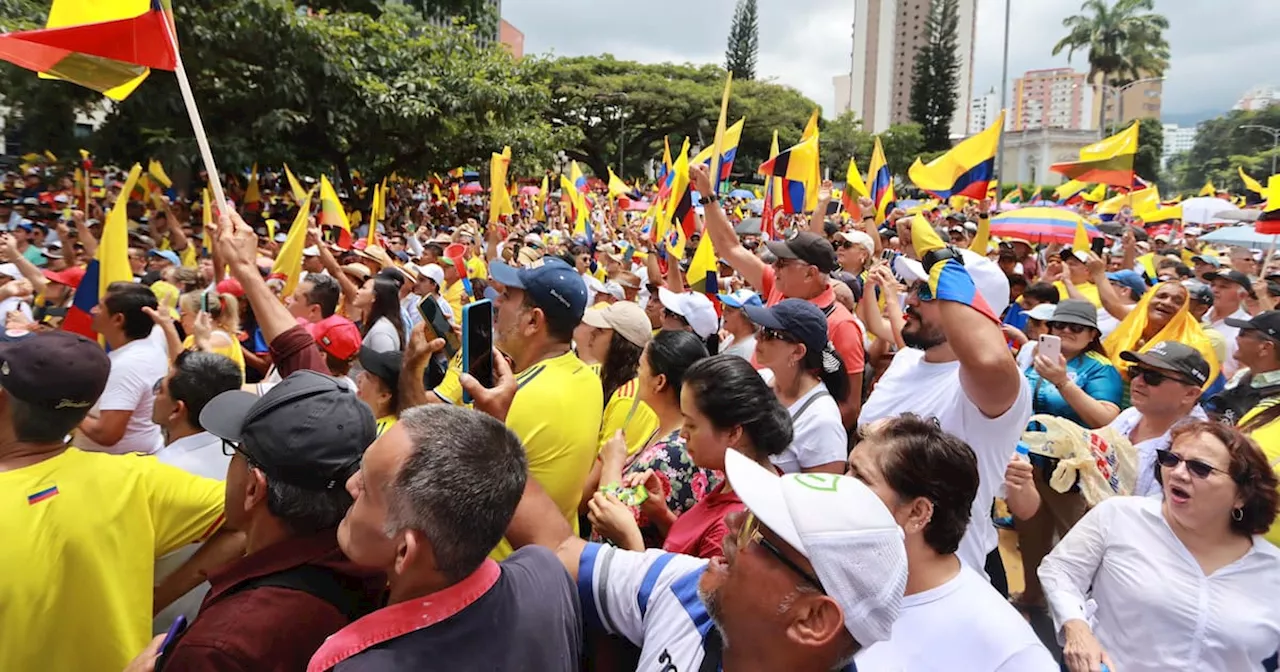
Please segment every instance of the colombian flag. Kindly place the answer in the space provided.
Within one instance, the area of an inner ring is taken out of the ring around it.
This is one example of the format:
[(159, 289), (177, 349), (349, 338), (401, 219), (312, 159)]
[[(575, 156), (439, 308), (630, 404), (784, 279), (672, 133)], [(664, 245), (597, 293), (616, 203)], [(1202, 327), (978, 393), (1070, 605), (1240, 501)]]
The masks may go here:
[(993, 125), (980, 133), (961, 142), (945, 154), (926, 165), (917, 159), (909, 170), (909, 177), (917, 187), (930, 193), (941, 199), (948, 199), (953, 196), (960, 195), (979, 200), (986, 194), (990, 182), (994, 179), (996, 155), (1003, 126), (1004, 114), (1003, 110)]
[(896, 199), (894, 192), (893, 179), (888, 167), (880, 140), (877, 135), (875, 142), (872, 158), (869, 165), (868, 186), (875, 211), (875, 223), (879, 225), (884, 223), (891, 205)]
[[(128, 258), (128, 218), (126, 213), (128, 199), (119, 197), (106, 218), (95, 257), (88, 265), (62, 324), (62, 329), (93, 338), (98, 337), (92, 326), (91, 311), (97, 306), (109, 285), (114, 282), (131, 282), (133, 277)], [(127, 194), (133, 189), (141, 172), (141, 165), (134, 164), (120, 193)]]
[(762, 164), (758, 169), (759, 173), (782, 180), (781, 203), (774, 203), (774, 207), (782, 207), (787, 214), (803, 212), (806, 200), (806, 185), (817, 182), (818, 139), (815, 135), (784, 151)]
[(1132, 187), (1135, 175), (1133, 169), (1135, 155), (1138, 145), (1139, 124), (1135, 121), (1127, 130), (1080, 149), (1079, 161), (1053, 164), (1049, 170), (1065, 175), (1070, 179), (1085, 182), (1092, 182), (1121, 187)]
[[(745, 121), (745, 117), (725, 130), (723, 138), (723, 145), (719, 162), (720, 169), (717, 183), (728, 181), (740, 142)], [(714, 147), (707, 147), (694, 158), (692, 163), (707, 165), (709, 170), (714, 151)]]
[(580, 169), (575, 160), (571, 165), (570, 178), (578, 192), (586, 192), (588, 188), (587, 185), (587, 179)]
[[(768, 240), (778, 240), (774, 225), (775, 214), (781, 206), (781, 181), (771, 175), (765, 175), (765, 192), (763, 200), (762, 217), (762, 232), (766, 235)], [(778, 133), (775, 129), (773, 133), (770, 155), (771, 160), (777, 157), (779, 153)]]
[[(931, 268), (924, 270), (927, 275), (926, 280), (932, 299), (955, 302), (970, 306), (994, 322), (999, 323), (999, 318), (977, 289), (974, 282), (960, 259), (952, 258), (939, 262), (935, 262)], [(943, 248), (945, 245), (934, 229), (925, 218), (917, 213), (912, 223), (912, 238), (915, 251), (922, 259), (930, 252)]]
[(1255, 223), (1255, 232), (1262, 235), (1275, 235), (1280, 234), (1280, 175), (1272, 175), (1269, 180), (1266, 190), (1267, 200), (1263, 213)]
[(146, 78), (151, 68), (174, 70), (177, 62), (176, 41), (169, 38), (173, 29), (171, 7), (167, 0), (54, 0), (44, 29), (17, 32), (0, 35), (0, 59), (40, 73), (42, 77), (66, 80), (99, 92), (115, 100), (123, 100)]

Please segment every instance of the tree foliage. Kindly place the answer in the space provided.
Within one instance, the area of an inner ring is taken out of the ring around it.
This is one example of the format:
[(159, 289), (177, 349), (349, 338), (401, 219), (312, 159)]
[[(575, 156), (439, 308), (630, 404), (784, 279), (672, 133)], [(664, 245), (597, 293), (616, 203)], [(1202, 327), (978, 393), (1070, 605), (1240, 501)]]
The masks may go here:
[(1085, 0), (1081, 7), (1081, 14), (1064, 18), (1063, 25), (1069, 32), (1053, 47), (1052, 54), (1056, 56), (1066, 49), (1069, 61), (1076, 51), (1086, 51), (1089, 65), (1088, 81), (1105, 83), (1111, 86), (1121, 86), (1144, 77), (1161, 76), (1167, 70), (1170, 55), (1169, 46), (1162, 33), (1169, 28), (1168, 18), (1153, 12), (1155, 0), (1115, 0), (1114, 5), (1107, 0)]
[(941, 151), (951, 147), (950, 134), (951, 124), (956, 111), (956, 97), (960, 67), (958, 48), (958, 0), (934, 0), (925, 27), (927, 40), (915, 59), (909, 108), (911, 119), (921, 126), (926, 150)]
[[(846, 112), (838, 118), (826, 124), (821, 130), (820, 149), (822, 167), (830, 167), (832, 179), (843, 182), (851, 156), (856, 159), (859, 169), (863, 174), (867, 174), (876, 136), (863, 129), (861, 121), (851, 112)], [(912, 124), (893, 125), (879, 136), (885, 153), (886, 161), (894, 175), (904, 175), (911, 164), (923, 151), (924, 140), (920, 125)]]
[[(345, 183), (354, 168), (375, 179), (391, 172), (422, 174), (463, 165), (483, 165), (492, 151), (511, 144), (518, 169), (546, 164), (555, 146), (577, 140), (570, 131), (553, 129), (539, 114), (548, 104), (548, 90), (531, 66), (516, 61), (501, 46), (476, 39), (475, 28), (458, 24), (435, 25), (405, 5), (390, 5), (377, 15), (364, 12), (302, 13), (288, 0), (204, 0), (174, 5), (182, 53), (215, 156), (224, 172), (241, 169), (253, 162), (274, 166), (284, 162), (308, 172), (336, 172)], [(133, 95), (112, 108), (103, 127), (86, 143), (100, 158), (127, 163), (148, 155), (160, 157), (179, 174), (199, 162), (193, 137), (173, 74), (156, 71)], [(15, 95), (11, 102), (25, 130), (49, 112), (78, 105), (76, 88), (39, 80), (31, 73), (8, 68), (6, 79), (30, 82), (32, 95)]]
[(1203, 122), (1199, 125), (1196, 140), (1191, 150), (1170, 163), (1168, 183), (1179, 190), (1196, 191), (1208, 181), (1212, 181), (1215, 186), (1239, 193), (1245, 190), (1236, 168), (1240, 167), (1265, 186), (1268, 178), (1272, 173), (1273, 157), (1276, 165), (1280, 165), (1280, 150), (1275, 149), (1272, 137), (1267, 132), (1241, 127), (1255, 125), (1280, 129), (1280, 106), (1273, 106), (1259, 111), (1236, 110), (1220, 117)]
[[(705, 147), (713, 141), (726, 72), (716, 65), (641, 64), (604, 55), (540, 60), (538, 69), (548, 81), (551, 93), (546, 118), (555, 129), (580, 129), (580, 140), (564, 146), (568, 157), (586, 165), (597, 175), (604, 175), (609, 165), (622, 176), (642, 175), (649, 161), (662, 159), (664, 137), (669, 137), (674, 153), (687, 136), (694, 147)], [(808, 117), (818, 105), (792, 88), (768, 82), (735, 80), (728, 112), (730, 124), (742, 117), (747, 118), (733, 171), (737, 177), (750, 176), (767, 157), (773, 130), (778, 129), (783, 148), (798, 141)], [(625, 132), (625, 166), (616, 167), (619, 140)]]
[(754, 80), (759, 46), (757, 0), (739, 0), (735, 10), (728, 39), (726, 55), (726, 69), (733, 74), (735, 80)]

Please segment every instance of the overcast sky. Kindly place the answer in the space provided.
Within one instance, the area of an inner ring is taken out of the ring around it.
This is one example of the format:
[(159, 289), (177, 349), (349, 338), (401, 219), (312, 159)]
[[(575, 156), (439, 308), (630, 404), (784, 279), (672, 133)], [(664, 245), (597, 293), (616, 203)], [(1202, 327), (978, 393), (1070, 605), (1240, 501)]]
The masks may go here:
[[(504, 17), (525, 33), (526, 53), (573, 55), (610, 53), (619, 58), (647, 62), (722, 62), (735, 0), (649, 0), (639, 3), (620, 0), (504, 0)], [(1172, 56), (1165, 87), (1164, 112), (1175, 114), (1226, 111), (1247, 89), (1260, 84), (1280, 84), (1280, 0), (1156, 0), (1156, 10), (1169, 18)], [(834, 95), (831, 77), (849, 71), (854, 0), (759, 0), (761, 48), (757, 75), (795, 87), (819, 103), (830, 117)], [(1081, 0), (1013, 0), (1009, 71), (1011, 80), (1027, 70), (1069, 65), (1065, 56), (1051, 57), (1050, 50), (1064, 32), (1060, 21), (1078, 10)], [(975, 53), (974, 92), (1000, 87), (1004, 0), (979, 0)], [(1069, 64), (1081, 71), (1088, 70), (1085, 54), (1078, 53)]]

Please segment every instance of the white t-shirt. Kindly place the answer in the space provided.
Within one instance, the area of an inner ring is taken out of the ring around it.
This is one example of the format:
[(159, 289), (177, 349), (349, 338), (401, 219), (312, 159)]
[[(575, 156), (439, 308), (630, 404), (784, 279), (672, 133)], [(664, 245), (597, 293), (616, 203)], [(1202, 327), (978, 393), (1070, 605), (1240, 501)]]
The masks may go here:
[(959, 574), (948, 582), (930, 590), (904, 597), (889, 640), (876, 643), (860, 652), (855, 659), (859, 672), (891, 672), (1057, 672), (1060, 668), (1035, 634), (1026, 620), (977, 572), (963, 566)]
[(720, 350), (720, 354), (734, 355), (746, 359), (750, 361), (754, 355), (756, 344), (756, 335), (753, 333), (739, 340), (730, 335)]
[[(848, 456), (848, 440), (838, 405), (823, 383), (818, 383), (788, 408), (793, 420), (793, 442), (785, 451), (770, 458), (773, 464), (785, 473), (798, 473), (804, 469), (834, 462), (844, 462)], [(803, 413), (797, 417), (803, 407)]]
[(983, 574), (987, 555), (997, 546), (997, 534), (991, 522), (991, 506), (1003, 483), (1005, 470), (1032, 412), (1032, 395), (1025, 377), (1019, 376), (1020, 387), (1017, 399), (1004, 414), (996, 418), (989, 418), (967, 397), (960, 383), (958, 361), (939, 363), (925, 362), (923, 350), (908, 348), (897, 353), (862, 409), (859, 424), (867, 424), (879, 419), (910, 412), (923, 417), (937, 419), (941, 428), (967, 442), (975, 452), (980, 480), (969, 524), (957, 554), (966, 565)]
[(156, 345), (149, 337), (129, 342), (129, 343), (108, 353), (111, 368), (104, 392), (89, 413), (90, 417), (99, 417), (102, 411), (125, 410), (132, 412), (121, 440), (112, 446), (103, 446), (93, 441), (81, 432), (77, 432), (74, 443), (81, 450), (118, 454), (135, 453), (152, 454), (163, 446), (162, 430), (151, 419), (155, 396), (153, 389), (156, 382), (168, 374), (169, 360), (165, 349)]
[[(222, 441), (208, 432), (200, 432), (174, 441), (161, 449), (154, 455), (159, 461), (196, 475), (221, 481), (225, 479), (231, 458), (222, 452)], [(210, 587), (207, 580), (176, 600), (153, 618), (153, 634), (159, 634), (166, 631), (179, 614), (185, 616), (189, 622), (194, 619)], [(197, 543), (177, 549), (156, 560), (155, 579), (157, 585), (189, 559), (202, 545)]]
[(377, 352), (392, 352), (401, 350), (401, 335), (390, 320), (385, 317), (380, 317), (370, 328), (363, 340), (363, 345)]

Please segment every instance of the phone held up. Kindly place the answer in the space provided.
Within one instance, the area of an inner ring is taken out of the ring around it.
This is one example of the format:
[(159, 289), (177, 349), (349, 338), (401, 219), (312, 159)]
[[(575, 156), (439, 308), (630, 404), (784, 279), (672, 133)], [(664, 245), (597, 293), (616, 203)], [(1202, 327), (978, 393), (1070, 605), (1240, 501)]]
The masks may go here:
[(427, 327), (429, 338), (444, 338), (446, 343), (445, 353), (450, 359), (459, 350), (460, 346), (458, 338), (435, 298), (428, 296), (419, 301), (417, 309)]
[(1057, 336), (1046, 334), (1040, 336), (1039, 344), (1036, 353), (1045, 357), (1052, 362), (1057, 362), (1061, 355), (1061, 339)]
[[(462, 310), (462, 349), (464, 370), (471, 374), (483, 386), (487, 388), (494, 386), (493, 339), (493, 303), (486, 298), (464, 306)], [(470, 403), (474, 400), (464, 390), (463, 403)]]

